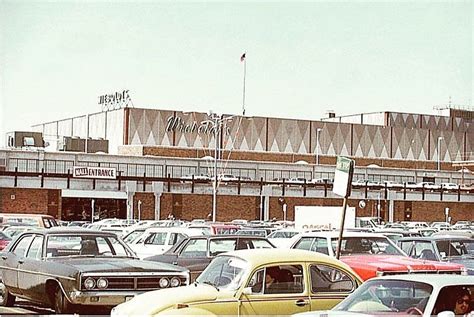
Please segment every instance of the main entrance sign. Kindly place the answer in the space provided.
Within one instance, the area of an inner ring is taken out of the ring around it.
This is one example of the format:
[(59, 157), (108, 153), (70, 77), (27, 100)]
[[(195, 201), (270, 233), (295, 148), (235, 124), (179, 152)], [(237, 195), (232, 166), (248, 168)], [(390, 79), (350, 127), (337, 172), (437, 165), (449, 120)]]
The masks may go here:
[(74, 166), (73, 169), (73, 177), (78, 178), (90, 178), (111, 179), (116, 179), (116, 168), (94, 167)]

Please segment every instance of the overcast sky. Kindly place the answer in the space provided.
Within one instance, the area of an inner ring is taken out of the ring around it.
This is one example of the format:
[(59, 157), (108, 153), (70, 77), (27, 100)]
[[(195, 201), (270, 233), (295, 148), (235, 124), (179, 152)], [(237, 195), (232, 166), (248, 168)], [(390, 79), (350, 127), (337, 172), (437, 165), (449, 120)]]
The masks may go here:
[(128, 89), (135, 107), (240, 114), (242, 110), (243, 67), (239, 57), (246, 51), (246, 114), (250, 116), (265, 116), (319, 120), (329, 108), (339, 115), (364, 112), (391, 111), (419, 113), (435, 113), (432, 107), (447, 104), (451, 95), (453, 104), (473, 105), (473, 1), (307, 1), (303, 2), (233, 1), (228, 2), (140, 1), (121, 2), (89, 1), (0, 1), (0, 129), (2, 146), (5, 132), (16, 130), (29, 130), (31, 125), (101, 111), (98, 95)]

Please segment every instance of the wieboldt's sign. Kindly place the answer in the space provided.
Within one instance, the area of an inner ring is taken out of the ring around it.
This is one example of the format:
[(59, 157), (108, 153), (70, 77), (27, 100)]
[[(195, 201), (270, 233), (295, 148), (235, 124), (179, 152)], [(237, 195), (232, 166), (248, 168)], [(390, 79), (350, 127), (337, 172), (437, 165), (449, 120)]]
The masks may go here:
[(116, 179), (116, 168), (94, 167), (78, 166), (74, 166), (73, 169), (73, 177), (78, 178), (90, 178), (111, 179)]
[[(190, 123), (184, 121), (181, 117), (175, 116), (170, 116), (167, 120), (166, 132), (173, 132), (175, 131), (183, 133), (191, 133), (206, 134), (213, 135), (215, 132), (215, 123), (210, 120), (205, 120), (200, 122), (194, 121)], [(227, 136), (230, 134), (230, 127), (228, 127), (224, 121), (223, 129)]]

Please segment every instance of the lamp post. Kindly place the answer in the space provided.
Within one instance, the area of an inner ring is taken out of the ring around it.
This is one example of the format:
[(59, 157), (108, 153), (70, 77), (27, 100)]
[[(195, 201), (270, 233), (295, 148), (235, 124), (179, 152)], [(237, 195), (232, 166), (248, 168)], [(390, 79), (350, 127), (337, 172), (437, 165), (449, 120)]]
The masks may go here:
[(210, 112), (209, 116), (213, 123), (214, 135), (215, 142), (214, 155), (214, 160), (213, 191), (212, 214), (212, 221), (216, 223), (217, 205), (217, 199), (218, 177), (218, 162), (219, 158), (218, 154), (219, 150), (219, 142), (221, 126), (224, 121), (228, 120), (232, 120), (233, 116), (225, 117), (217, 115), (216, 113)]
[(140, 200), (138, 200), (138, 221), (142, 220), (141, 219), (141, 209), (142, 201)]
[(437, 149), (437, 170), (440, 171), (440, 167), (441, 163), (440, 160), (441, 154), (440, 156), (441, 140), (444, 138), (440, 136), (439, 138), (438, 136)]
[(319, 138), (320, 132), (323, 130), (320, 128), (318, 128), (316, 132), (316, 165), (319, 165), (319, 144), (320, 146)]

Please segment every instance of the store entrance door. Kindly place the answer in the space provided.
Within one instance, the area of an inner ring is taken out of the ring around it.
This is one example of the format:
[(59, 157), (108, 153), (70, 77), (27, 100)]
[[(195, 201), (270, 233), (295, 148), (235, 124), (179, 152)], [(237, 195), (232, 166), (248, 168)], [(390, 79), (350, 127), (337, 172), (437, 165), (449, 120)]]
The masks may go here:
[[(62, 215), (61, 220), (70, 221), (91, 221), (94, 213), (94, 221), (98, 221), (107, 218), (112, 218), (127, 219), (127, 208), (126, 199), (108, 198), (89, 198), (67, 197), (62, 197)], [(93, 206), (94, 210), (91, 210)]]

